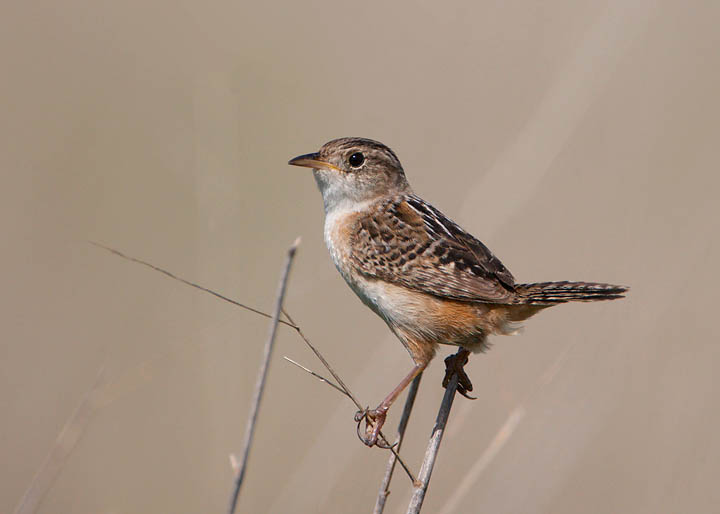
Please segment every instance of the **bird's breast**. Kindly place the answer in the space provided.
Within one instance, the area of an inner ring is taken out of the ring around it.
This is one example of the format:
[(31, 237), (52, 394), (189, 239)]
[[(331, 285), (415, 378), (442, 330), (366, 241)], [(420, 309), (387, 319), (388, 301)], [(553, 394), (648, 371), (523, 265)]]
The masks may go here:
[(355, 205), (351, 208), (342, 209), (337, 208), (325, 214), (324, 238), (331, 257), (337, 269), (346, 282), (361, 300), (366, 305), (382, 317), (387, 319), (384, 307), (385, 287), (384, 282), (368, 278), (358, 273), (352, 264), (352, 236), (356, 227), (356, 221), (361, 215), (361, 210), (368, 207), (364, 205)]

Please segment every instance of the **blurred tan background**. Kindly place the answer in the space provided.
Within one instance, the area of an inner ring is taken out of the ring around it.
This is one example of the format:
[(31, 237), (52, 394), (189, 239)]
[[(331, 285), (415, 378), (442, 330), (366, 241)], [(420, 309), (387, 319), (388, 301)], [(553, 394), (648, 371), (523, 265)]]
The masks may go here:
[[(287, 167), (286, 160), (336, 137), (354, 135), (380, 139), (397, 151), (416, 191), (487, 243), (521, 281), (574, 279), (626, 283), (633, 288), (626, 301), (560, 307), (534, 318), (523, 335), (495, 340), (493, 350), (468, 366), (479, 400), (457, 399), (423, 512), (564, 513), (718, 512), (720, 467), (717, 294), (718, 280), (718, 142), (720, 138), (720, 5), (717, 1), (383, 2), (5, 2), (0, 9), (0, 142), (2, 250), (0, 377), (0, 512), (13, 512), (34, 482), (39, 513), (224, 512), (233, 478), (227, 455), (239, 451), (268, 321), (88, 245), (88, 239), (106, 243), (258, 308), (270, 310), (285, 249), (298, 234), (304, 238), (290, 281), (287, 308), (365, 404), (375, 405), (409, 369), (410, 358), (380, 320), (361, 305), (334, 270), (322, 241), (322, 204), (309, 171)], [(365, 447), (355, 438), (352, 403), (281, 359), (285, 354), (320, 372), (322, 368), (290, 329), (279, 334), (240, 512), (371, 512), (387, 453)], [(438, 358), (423, 380), (403, 453), (416, 471), (441, 398), (442, 362)], [(409, 496), (407, 477), (397, 472), (386, 512), (404, 513)], [(387, 426), (393, 434), (400, 409), (396, 407)], [(73, 429), (56, 439), (76, 411)]]

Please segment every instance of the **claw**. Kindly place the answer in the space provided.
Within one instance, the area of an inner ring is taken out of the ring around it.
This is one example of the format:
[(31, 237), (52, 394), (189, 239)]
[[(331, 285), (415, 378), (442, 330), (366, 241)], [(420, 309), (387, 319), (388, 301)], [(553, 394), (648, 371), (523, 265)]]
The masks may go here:
[(456, 354), (448, 356), (445, 360), (446, 368), (446, 372), (442, 382), (442, 387), (447, 388), (448, 385), (452, 376), (456, 374), (458, 378), (457, 392), (467, 399), (473, 400), (478, 398), (466, 394), (474, 388), (468, 376), (464, 370), (464, 366), (468, 361), (469, 352), (462, 347)]
[[(377, 446), (381, 448), (388, 449), (393, 447), (383, 442), (378, 443), (378, 439), (380, 431), (385, 422), (387, 413), (387, 409), (381, 406), (373, 410), (366, 409), (356, 412), (354, 419), (357, 423), (357, 434), (359, 439), (368, 446)], [(365, 424), (364, 435), (361, 431), (361, 425), (364, 420)]]
[(359, 410), (355, 413), (354, 417), (354, 421), (359, 423), (364, 419), (366, 418), (369, 411), (369, 407), (367, 407), (363, 410)]

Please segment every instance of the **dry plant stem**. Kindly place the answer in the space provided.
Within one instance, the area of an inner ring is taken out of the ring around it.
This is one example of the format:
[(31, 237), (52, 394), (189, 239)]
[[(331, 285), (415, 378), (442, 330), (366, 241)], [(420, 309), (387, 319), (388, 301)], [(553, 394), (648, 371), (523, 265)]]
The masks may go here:
[(337, 385), (324, 377), (304, 366), (286, 356), (283, 356), (284, 359), (315, 377), (321, 381), (329, 385), (338, 391), (342, 394), (349, 398), (348, 393), (341, 388)]
[[(399, 452), (401, 448), (405, 432), (414, 403), (422, 376), (421, 372), (411, 383), (398, 427), (398, 432), (394, 444), (395, 449)], [(373, 514), (382, 514), (387, 498), (390, 493), (389, 488), (396, 462), (396, 458), (395, 454), (391, 454), (389, 458), (373, 512)]]
[(57, 437), (55, 443), (18, 504), (14, 510), (14, 514), (31, 514), (37, 511), (41, 504), (43, 499), (52, 486), (62, 470), (76, 445), (83, 435), (87, 427), (93, 418), (97, 407), (97, 402), (104, 376), (104, 366), (98, 372), (94, 383), (90, 390), (85, 394)]
[[(205, 287), (182, 278), (164, 269), (143, 260), (129, 256), (115, 249), (93, 241), (88, 242), (95, 246), (106, 250), (122, 258), (142, 265), (150, 268), (180, 282), (210, 294), (220, 299), (257, 314), (270, 319), (272, 315), (246, 305), (225, 296)], [(295, 329), (299, 328), (290, 324), (283, 320), (279, 320), (279, 323), (290, 326)]]
[[(359, 410), (363, 410), (362, 406), (350, 391), (349, 389), (323, 356), (310, 342), (299, 327), (285, 310), (283, 312), (290, 322), (289, 326), (295, 329), (306, 344), (318, 358), (335, 379), (348, 397), (350, 398)], [(401, 465), (413, 484), (417, 483), (415, 477), (407, 465), (399, 455), (394, 447), (390, 447), (387, 439), (381, 431), (378, 436), (386, 445), (393, 455)]]
[(358, 409), (362, 410), (363, 408), (346, 385), (324, 357), (310, 342), (303, 332), (286, 311), (282, 312), (288, 319), (290, 323), (289, 326), (292, 326), (307, 345), (330, 373), (347, 395), (356, 405)]
[[(272, 315), (246, 305), (225, 296), (205, 287), (182, 278), (164, 269), (143, 260), (129, 256), (113, 248), (94, 242), (90, 241), (90, 244), (106, 250), (122, 258), (148, 267), (184, 284), (208, 293), (220, 299), (239, 307), (267, 318), (272, 318)], [(293, 320), (287, 312), (283, 310), (283, 314), (287, 317), (289, 321), (278, 320), (278, 322), (295, 330), (298, 334), (328, 370), (341, 386), (343, 393), (353, 401), (359, 410), (363, 410), (360, 404), (320, 352), (312, 345), (301, 329)], [(415, 477), (406, 464), (400, 457), (394, 449), (390, 447), (390, 450), (395, 456), (405, 471), (412, 482), (415, 483)], [(383, 441), (387, 441), (381, 431), (380, 435)]]
[(410, 503), (408, 507), (407, 514), (417, 514), (420, 512), (429, 483), (434, 465), (453, 402), (458, 385), (458, 377), (455, 372), (451, 378), (448, 384), (437, 416), (436, 421), (423, 461), (418, 478), (419, 483), (414, 488)]
[[(284, 356), (285, 360), (295, 365), (325, 383), (326, 383), (353, 401), (357, 404), (352, 395), (349, 391), (343, 389), (324, 377), (289, 358)], [(391, 459), (400, 463), (413, 484), (417, 483), (414, 475), (398, 454), (399, 448), (399, 443), (396, 438), (396, 443), (391, 447), (388, 443), (387, 447), (391, 452)], [(402, 425), (402, 419), (401, 421), (401, 426), (404, 434), (405, 426)], [(387, 442), (381, 432), (380, 435), (385, 442)], [(413, 396), (413, 403), (414, 401), (414, 396), (417, 391), (416, 387)], [(322, 354), (321, 356), (318, 351), (319, 358), (323, 359)], [(419, 377), (422, 375), (418, 375), (417, 379), (419, 385)], [(407, 412), (407, 416), (409, 419), (409, 412)], [(405, 418), (405, 410), (403, 415)], [(412, 409), (412, 404), (409, 408)], [(407, 402), (406, 404), (406, 410), (407, 408)]]
[(279, 285), (269, 333), (265, 346), (263, 359), (259, 370), (250, 412), (247, 423), (243, 448), (243, 452), (240, 462), (240, 466), (235, 478), (227, 513), (234, 514), (239, 494), (246, 470), (261, 401), (267, 376), (270, 360), (280, 318), (290, 270), (295, 253), (300, 242), (299, 237), (288, 250)]

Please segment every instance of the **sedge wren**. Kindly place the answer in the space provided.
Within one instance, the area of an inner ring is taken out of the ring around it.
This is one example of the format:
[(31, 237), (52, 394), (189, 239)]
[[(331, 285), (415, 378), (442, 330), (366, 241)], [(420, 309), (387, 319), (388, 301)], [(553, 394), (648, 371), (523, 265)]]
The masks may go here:
[(358, 413), (366, 422), (364, 441), (369, 446), (375, 445), (389, 407), (411, 381), (427, 367), (440, 343), (459, 346), (460, 350), (448, 363), (445, 386), (454, 372), (458, 374), (458, 391), (465, 396), (473, 387), (462, 368), (469, 354), (486, 350), (488, 335), (516, 333), (520, 323), (544, 308), (571, 301), (592, 301), (622, 298), (628, 288), (609, 284), (565, 281), (517, 284), (512, 274), (486, 246), (412, 191), (398, 157), (390, 148), (373, 140), (361, 138), (342, 138), (328, 142), (317, 152), (294, 157), (288, 164), (311, 169), (323, 199), (325, 213), (324, 238), (335, 266), (363, 303), (380, 316), (409, 352), (415, 364), (411, 371), (374, 410)]

